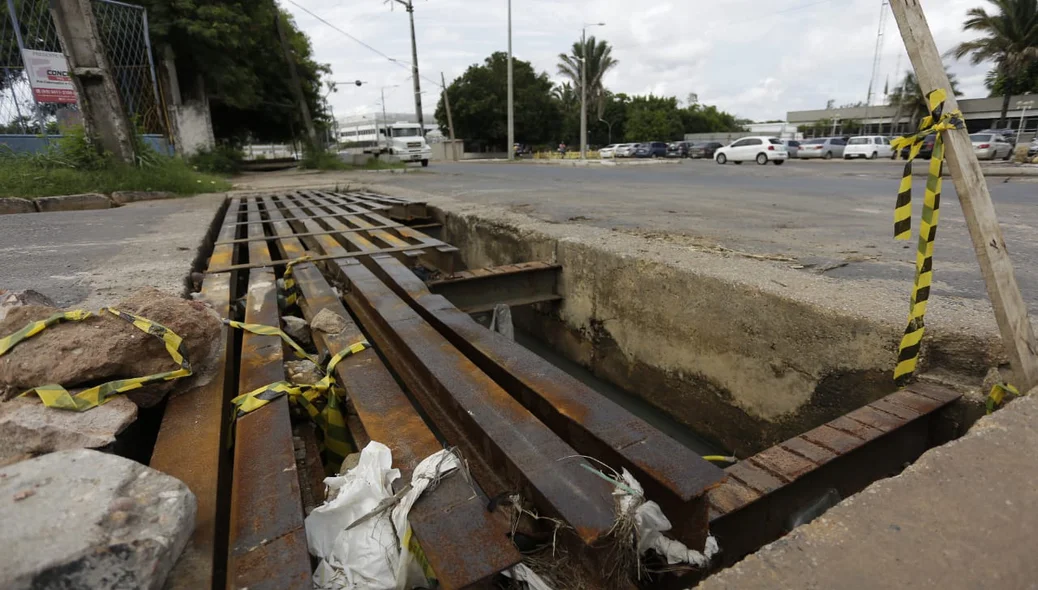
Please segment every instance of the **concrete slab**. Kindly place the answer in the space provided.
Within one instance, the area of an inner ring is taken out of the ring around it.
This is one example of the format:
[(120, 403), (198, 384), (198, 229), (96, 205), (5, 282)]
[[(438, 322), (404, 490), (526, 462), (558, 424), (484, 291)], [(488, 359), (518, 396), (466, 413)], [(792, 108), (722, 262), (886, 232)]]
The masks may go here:
[(134, 203), (115, 209), (0, 216), (0, 268), (4, 269), (2, 287), (12, 290), (33, 289), (51, 298), (59, 306), (79, 305), (90, 308), (122, 299), (140, 287), (153, 286), (167, 292), (179, 294), (184, 291), (185, 278), (224, 199), (223, 193), (179, 199)]
[(840, 588), (846, 590), (873, 588), (1034, 588), (1038, 577), (1038, 562), (1032, 558), (1029, 548), (1038, 532), (1038, 467), (1033, 451), (1038, 445), (1038, 398), (1032, 396), (1014, 401), (998, 413), (980, 420), (964, 438), (931, 450), (897, 477), (881, 480), (837, 506), (811, 524), (799, 528), (736, 565), (709, 578), (699, 586), (703, 590), (797, 588)]

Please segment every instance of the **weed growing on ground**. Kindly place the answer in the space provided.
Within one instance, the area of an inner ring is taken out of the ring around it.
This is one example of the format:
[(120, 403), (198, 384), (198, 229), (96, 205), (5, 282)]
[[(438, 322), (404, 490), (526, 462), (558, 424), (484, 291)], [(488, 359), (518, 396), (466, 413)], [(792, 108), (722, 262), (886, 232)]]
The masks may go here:
[(0, 197), (14, 197), (31, 198), (46, 196), (87, 193), (110, 193), (116, 191), (166, 191), (184, 195), (229, 190), (231, 185), (222, 178), (197, 172), (183, 159), (160, 155), (139, 139), (134, 143), (138, 153), (135, 166), (115, 161), (110, 155), (99, 152), (80, 127), (69, 131), (43, 151), (38, 153), (16, 153), (0, 145)]

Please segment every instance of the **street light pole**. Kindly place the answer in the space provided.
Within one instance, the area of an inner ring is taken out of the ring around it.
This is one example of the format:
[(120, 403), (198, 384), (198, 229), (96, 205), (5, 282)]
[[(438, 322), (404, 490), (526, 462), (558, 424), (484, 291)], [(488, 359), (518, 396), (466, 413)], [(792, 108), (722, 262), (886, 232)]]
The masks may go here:
[(399, 3), (404, 6), (409, 15), (410, 21), (410, 28), (412, 48), (412, 75), (414, 90), (414, 97), (417, 121), (420, 127), (422, 135), (425, 135), (424, 119), (422, 109), (420, 84), (414, 18), (414, 9), (412, 0), (395, 0)]
[(508, 160), (514, 160), (515, 155), (514, 110), (513, 64), (512, 43), (512, 1), (508, 0), (508, 51), (507, 74), (507, 104)]
[(587, 75), (586, 71), (588, 64), (586, 37), (586, 29), (590, 26), (604, 26), (605, 23), (594, 23), (592, 24), (586, 24), (582, 26), (581, 47), (582, 58), (581, 63), (581, 123), (580, 154), (581, 160), (586, 160), (587, 152)]

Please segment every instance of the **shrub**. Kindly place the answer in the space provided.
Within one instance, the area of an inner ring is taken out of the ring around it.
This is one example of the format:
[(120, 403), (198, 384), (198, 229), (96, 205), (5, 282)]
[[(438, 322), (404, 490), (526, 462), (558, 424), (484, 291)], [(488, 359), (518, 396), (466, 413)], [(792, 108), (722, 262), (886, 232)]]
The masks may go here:
[(209, 150), (201, 151), (191, 156), (188, 161), (198, 172), (231, 175), (239, 172), (244, 158), (243, 152), (234, 146), (226, 145), (219, 145)]

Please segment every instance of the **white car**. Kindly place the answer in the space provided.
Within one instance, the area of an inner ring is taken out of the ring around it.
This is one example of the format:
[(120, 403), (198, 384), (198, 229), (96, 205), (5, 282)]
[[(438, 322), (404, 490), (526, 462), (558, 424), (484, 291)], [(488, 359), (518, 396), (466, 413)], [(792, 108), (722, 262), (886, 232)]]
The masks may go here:
[(890, 145), (889, 138), (882, 136), (858, 136), (849, 138), (843, 154), (843, 159), (862, 158), (870, 159), (885, 158), (893, 158), (894, 153)]
[(755, 161), (760, 165), (766, 165), (769, 161), (781, 166), (788, 158), (788, 152), (786, 146), (778, 138), (762, 137), (748, 137), (742, 138), (725, 147), (718, 148), (714, 154), (715, 162), (722, 165), (730, 161), (739, 164), (745, 161)]
[(619, 144), (614, 151), (614, 158), (622, 158), (633, 157), (635, 151), (642, 145), (640, 144), (628, 143), (630, 144)]
[(605, 147), (604, 147), (599, 150), (599, 155), (601, 159), (615, 158), (616, 149), (620, 146), (617, 144), (611, 144)]
[(970, 139), (977, 159), (984, 160), (984, 159), (993, 160), (997, 159), (1001, 157), (1007, 160), (1010, 158), (1014, 148), (1001, 134), (995, 133), (982, 133), (971, 134)]

